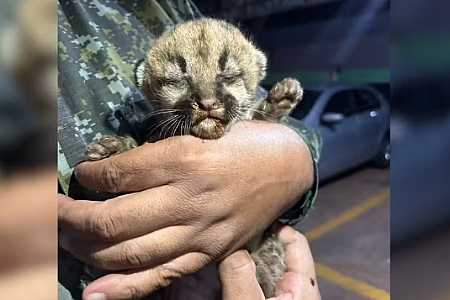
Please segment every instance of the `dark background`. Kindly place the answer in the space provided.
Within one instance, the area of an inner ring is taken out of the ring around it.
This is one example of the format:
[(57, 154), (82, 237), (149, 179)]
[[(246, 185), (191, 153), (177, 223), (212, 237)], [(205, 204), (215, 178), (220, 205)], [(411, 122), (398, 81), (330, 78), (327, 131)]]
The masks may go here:
[[(359, 0), (334, 1), (328, 0), (305, 1), (301, 0), (229, 1), (219, 1), (193, 0), (202, 13), (207, 16), (224, 19), (238, 25), (268, 56), (268, 74), (262, 85), (269, 90), (274, 83), (290, 76), (299, 80), (308, 94), (309, 87), (334, 82), (344, 86), (372, 85), (381, 91), (386, 98), (390, 100), (390, 1), (384, 0), (363, 1)], [(390, 169), (379, 169), (370, 164), (365, 164), (322, 182), (315, 207), (306, 219), (294, 226), (308, 238), (317, 267), (319, 286), (323, 299), (388, 299), (390, 290), (389, 281), (389, 207), (390, 203), (389, 184)], [(381, 198), (385, 199), (371, 209), (338, 225), (343, 216), (351, 214), (369, 203)], [(356, 142), (365, 143), (356, 138), (349, 140), (342, 139), (342, 148), (335, 148), (329, 153), (343, 151), (351, 152)], [(366, 293), (356, 289), (349, 281), (368, 286)], [(344, 285), (336, 277), (347, 281)], [(329, 139), (326, 147), (331, 147)], [(330, 271), (318, 266), (326, 266)], [(336, 276), (331, 276), (331, 272), (336, 272)], [(319, 234), (326, 227), (330, 228)]]
[(267, 85), (271, 84), (287, 76), (297, 76), (304, 84), (322, 83), (331, 79), (335, 72), (340, 82), (353, 83), (388, 84), (390, 80), (389, 63), (389, 16), (390, 0), (371, 1), (349, 0), (345, 1), (317, 0), (308, 1), (298, 0), (282, 1), (278, 0), (260, 1), (213, 1), (201, 0), (195, 2), (205, 15), (220, 18), (240, 24), (241, 28), (256, 40), (257, 45), (261, 47), (268, 56), (269, 60), (268, 78), (264, 81)]
[[(347, 83), (376, 85), (385, 95), (392, 96), (392, 124), (393, 160), (391, 181), (393, 185), (392, 218), (391, 234), (395, 248), (430, 231), (444, 230), (450, 215), (450, 187), (449, 183), (450, 151), (449, 143), (450, 137), (449, 123), (450, 107), (450, 30), (448, 24), (448, 14), (450, 3), (443, 1), (433, 1), (410, 0), (395, 3), (392, 7), (389, 0), (272, 0), (260, 1), (254, 0), (220, 1), (196, 0), (196, 4), (205, 15), (221, 18), (240, 24), (241, 28), (253, 37), (258, 45), (269, 55), (269, 75), (265, 82), (266, 87), (285, 76), (294, 76), (307, 85), (334, 80)], [(394, 87), (390, 93), (391, 80)]]
[(391, 258), (392, 296), (396, 299), (450, 299), (450, 292), (445, 290), (449, 282), (448, 254), (450, 250), (450, 83), (450, 27), (448, 15), (450, 5), (449, 1), (433, 1), (413, 0), (392, 2), (380, 0), (365, 1), (351, 0), (342, 1), (322, 0), (215, 1), (197, 0), (197, 4), (203, 13), (239, 23), (244, 30), (255, 37), (256, 42), (269, 56), (269, 76), (265, 82), (266, 87), (283, 76), (295, 74), (305, 85), (328, 81), (333, 78), (341, 82), (374, 85), (392, 100), (391, 137), (393, 159), (391, 165)]

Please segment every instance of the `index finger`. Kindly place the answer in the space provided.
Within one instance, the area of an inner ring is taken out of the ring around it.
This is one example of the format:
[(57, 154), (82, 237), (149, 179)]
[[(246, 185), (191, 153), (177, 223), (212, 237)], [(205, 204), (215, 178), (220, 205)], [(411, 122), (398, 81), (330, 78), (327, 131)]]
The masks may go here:
[(177, 180), (183, 172), (182, 168), (186, 165), (186, 161), (192, 158), (190, 150), (193, 150), (201, 140), (188, 136), (170, 138), (154, 143), (148, 143), (120, 154), (98, 161), (89, 161), (83, 162), (75, 168), (76, 177), (80, 184), (90, 189), (98, 191), (114, 193), (123, 192), (135, 192), (163, 185)]
[[(72, 243), (77, 243), (80, 238), (91, 241), (104, 242), (117, 242), (143, 235), (174, 224), (180, 224), (186, 216), (179, 203), (184, 201), (184, 195), (180, 194), (178, 189), (168, 185), (161, 187), (121, 196), (101, 202), (81, 200), (71, 201), (62, 196), (58, 197), (58, 225), (61, 231), (60, 241), (64, 248), (68, 250), (73, 247)], [(178, 214), (173, 213), (177, 209)]]

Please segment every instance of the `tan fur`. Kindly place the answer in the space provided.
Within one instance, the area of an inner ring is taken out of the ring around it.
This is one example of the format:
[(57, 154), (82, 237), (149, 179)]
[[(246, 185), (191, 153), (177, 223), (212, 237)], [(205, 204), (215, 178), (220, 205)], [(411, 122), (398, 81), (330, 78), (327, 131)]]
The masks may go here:
[[(175, 106), (185, 98), (194, 96), (203, 99), (217, 98), (219, 105), (225, 106), (224, 99), (218, 99), (217, 93), (228, 94), (236, 101), (236, 105), (246, 106), (254, 108), (256, 88), (265, 75), (266, 61), (265, 55), (259, 50), (234, 26), (226, 22), (212, 19), (203, 19), (184, 23), (165, 33), (156, 41), (148, 54), (144, 75), (143, 90), (149, 100), (159, 109)], [(191, 134), (204, 138), (217, 138), (224, 134), (225, 130), (232, 118), (226, 118), (218, 123), (216, 119), (197, 126), (198, 119), (204, 117), (199, 110), (193, 107)], [(179, 59), (186, 60), (185, 73), (180, 66)], [(227, 52), (224, 68), (220, 66), (221, 58)], [(238, 75), (234, 82), (227, 82), (226, 78)], [(164, 81), (173, 81), (177, 84), (165, 84)], [(252, 113), (244, 117), (250, 118)]]
[[(178, 69), (167, 60), (171, 56), (180, 55), (186, 59), (189, 72), (194, 78), (194, 82), (202, 82), (206, 85), (210, 85), (220, 71), (218, 66), (218, 62), (221, 54), (226, 46), (229, 50), (231, 55), (235, 61), (228, 67), (231, 69), (238, 67), (246, 71), (245, 78), (246, 84), (251, 91), (255, 91), (258, 84), (264, 77), (265, 63), (266, 58), (263, 53), (259, 50), (234, 26), (226, 22), (212, 19), (203, 19), (198, 21), (190, 21), (178, 26), (173, 30), (165, 33), (157, 40), (148, 53), (147, 61), (148, 83), (151, 87), (151, 81), (158, 77), (168, 76), (174, 74), (179, 77)], [(198, 51), (203, 49), (203, 53)]]
[[(152, 114), (158, 118), (156, 124), (150, 133), (158, 129), (159, 138), (181, 134), (189, 134), (206, 139), (219, 138), (225, 134), (227, 127), (237, 120), (258, 118), (263, 120), (278, 121), (289, 113), (301, 99), (302, 89), (298, 81), (288, 78), (275, 85), (261, 105), (256, 102), (256, 88), (265, 75), (267, 61), (264, 54), (234, 26), (226, 22), (212, 19), (202, 19), (184, 23), (165, 33), (157, 40), (149, 51), (144, 67), (138, 67), (136, 77), (147, 98), (156, 110)], [(274, 296), (277, 281), (281, 278), (285, 270), (284, 253), (281, 241), (267, 232), (263, 237), (256, 237), (246, 246), (251, 252), (256, 265), (257, 278), (267, 298)], [(98, 160), (125, 151), (133, 146), (125, 145), (124, 138), (107, 136), (88, 147), (87, 156), (88, 160)], [(203, 105), (211, 106), (209, 110), (201, 107)], [(153, 140), (150, 134), (149, 139)]]
[[(176, 106), (178, 101), (188, 93), (187, 89), (196, 89), (197, 97), (208, 99), (217, 97), (217, 86), (220, 81), (219, 77), (224, 74), (243, 74), (237, 82), (225, 85), (224, 90), (232, 95), (238, 104), (253, 108), (256, 104), (255, 93), (258, 85), (265, 75), (267, 61), (265, 55), (259, 50), (235, 27), (225, 22), (212, 19), (202, 19), (204, 20), (187, 22), (166, 33), (159, 38), (149, 52), (145, 69), (144, 91), (150, 100), (156, 99), (153, 103), (161, 107)], [(280, 241), (273, 235), (258, 244), (252, 254), (257, 267), (257, 277), (267, 297), (274, 296), (276, 282), (280, 279), (285, 269), (283, 248)], [(196, 109), (195, 104), (192, 108), (193, 124), (189, 133), (204, 138), (220, 138), (224, 133), (226, 124), (222, 124), (214, 119), (196, 127), (194, 119), (202, 117), (201, 110)], [(191, 81), (194, 86), (183, 83), (179, 85), (161, 84), (161, 80), (170, 79), (183, 81), (185, 76), (189, 76)], [(227, 54), (226, 63), (221, 66), (221, 56), (224, 56), (224, 50)], [(251, 110), (247, 109), (246, 117), (250, 119), (253, 115)], [(186, 64), (180, 63), (181, 58), (185, 59)]]
[(285, 256), (282, 242), (273, 234), (267, 232), (266, 235), (260, 242), (251, 254), (256, 266), (256, 277), (266, 297), (274, 297), (277, 283), (282, 277), (286, 269), (285, 260)]

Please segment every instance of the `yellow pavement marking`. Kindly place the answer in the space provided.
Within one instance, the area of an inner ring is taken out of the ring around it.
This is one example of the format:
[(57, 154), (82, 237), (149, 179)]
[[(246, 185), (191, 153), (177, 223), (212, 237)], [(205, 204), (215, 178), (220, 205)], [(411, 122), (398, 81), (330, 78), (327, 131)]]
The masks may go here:
[(382, 192), (366, 200), (360, 204), (354, 206), (348, 210), (340, 214), (335, 217), (312, 230), (304, 234), (310, 242), (311, 241), (319, 238), (325, 234), (333, 230), (341, 225), (346, 223), (358, 217), (373, 208), (378, 206), (389, 199), (389, 189), (387, 189)]
[(354, 279), (339, 272), (329, 267), (319, 263), (315, 264), (317, 276), (346, 289), (354, 292), (369, 299), (380, 300), (389, 300), (390, 296), (388, 292), (377, 288), (364, 282)]
[[(371, 209), (380, 205), (389, 199), (389, 189), (385, 189), (380, 193), (372, 197), (342, 213), (305, 234), (309, 241), (315, 240), (342, 225), (362, 215)], [(354, 292), (369, 299), (380, 300), (389, 300), (390, 296), (388, 292), (343, 274), (329, 267), (319, 263), (316, 263), (316, 272), (318, 276), (343, 288)]]

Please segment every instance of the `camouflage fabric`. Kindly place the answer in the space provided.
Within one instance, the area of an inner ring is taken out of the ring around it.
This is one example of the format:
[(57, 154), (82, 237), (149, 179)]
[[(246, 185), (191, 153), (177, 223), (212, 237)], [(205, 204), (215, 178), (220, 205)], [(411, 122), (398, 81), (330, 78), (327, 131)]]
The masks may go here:
[[(154, 39), (167, 29), (181, 22), (202, 16), (191, 0), (58, 0), (58, 7), (58, 50), (59, 84), (58, 107), (58, 178), (63, 191), (67, 193), (74, 166), (82, 160), (87, 145), (106, 134), (130, 134), (139, 141), (139, 126), (145, 126), (145, 114), (152, 110), (134, 83), (134, 67), (138, 61), (144, 58)], [(280, 220), (291, 225), (304, 217), (313, 204), (316, 197), (318, 180), (317, 166), (321, 144), (318, 135), (298, 121), (286, 117), (283, 122), (298, 132), (303, 138), (310, 149), (314, 160), (315, 170), (315, 185), (298, 203), (295, 207), (284, 215)], [(60, 249), (59, 262), (59, 299), (79, 299), (81, 295), (79, 275), (82, 271), (82, 265)], [(266, 94), (261, 88), (260, 94), (261, 100)]]
[(137, 61), (143, 59), (153, 40), (164, 31), (178, 23), (201, 16), (197, 8), (188, 0), (169, 1), (165, 0), (136, 0), (132, 1), (84, 0), (77, 1), (67, 0), (59, 0), (58, 5), (58, 51), (59, 79), (58, 112), (58, 169), (60, 182), (66, 193), (72, 168), (80, 161), (85, 151), (86, 145), (105, 134), (115, 133), (106, 120), (115, 110), (125, 103), (138, 101), (144, 98), (134, 84), (134, 66)]
[(317, 197), (319, 182), (318, 165), (320, 157), (320, 153), (322, 146), (322, 140), (318, 132), (309, 128), (302, 122), (296, 119), (289, 117), (285, 117), (281, 122), (293, 129), (302, 137), (309, 149), (313, 160), (314, 174), (314, 180), (312, 188), (304, 194), (294, 207), (287, 211), (284, 215), (279, 218), (279, 222), (289, 225), (294, 225), (306, 216), (313, 206)]

